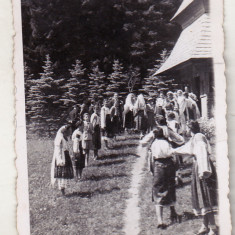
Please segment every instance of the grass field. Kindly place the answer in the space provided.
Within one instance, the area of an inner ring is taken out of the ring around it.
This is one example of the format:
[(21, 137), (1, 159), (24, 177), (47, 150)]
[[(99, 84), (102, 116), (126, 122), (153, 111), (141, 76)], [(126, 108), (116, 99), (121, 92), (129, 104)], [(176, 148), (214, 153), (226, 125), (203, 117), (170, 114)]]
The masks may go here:
[(62, 196), (59, 190), (50, 188), (50, 169), (53, 151), (53, 140), (28, 140), (28, 147), (29, 184), (30, 204), (30, 211), (31, 233), (36, 235), (45, 234), (108, 234), (120, 234), (123, 227), (123, 215), (125, 207), (125, 202), (128, 197), (127, 191), (130, 185), (131, 171), (132, 166), (136, 158), (135, 151), (138, 140), (133, 136), (126, 139), (126, 137), (119, 137), (111, 150), (107, 152), (101, 151), (101, 157), (96, 161), (91, 158), (89, 167), (84, 169), (83, 178), (81, 182), (72, 181), (70, 188), (66, 192), (66, 196)]
[[(112, 149), (107, 151), (101, 150), (99, 159), (95, 160), (91, 157), (89, 167), (85, 168), (82, 181), (78, 182), (72, 181), (70, 186), (66, 191), (66, 195), (62, 196), (60, 191), (57, 188), (53, 189), (50, 186), (50, 170), (53, 151), (53, 140), (28, 140), (28, 157), (29, 179), (30, 209), (31, 234), (38, 235), (58, 235), (63, 234), (80, 235), (96, 235), (123, 234), (124, 220), (124, 213), (126, 206), (126, 201), (129, 197), (128, 190), (130, 186), (131, 178), (131, 171), (137, 158), (136, 149), (139, 140), (137, 135), (119, 136), (113, 145)], [(151, 195), (152, 177), (145, 167), (143, 179), (140, 190), (140, 196), (141, 200), (139, 205), (141, 214), (140, 227), (141, 230), (140, 235), (169, 235), (173, 234), (178, 235), (191, 234), (199, 230), (201, 219), (191, 218), (192, 219), (184, 218), (181, 224), (173, 224), (163, 231), (156, 228), (157, 223), (154, 205), (151, 199)], [(177, 203), (176, 208), (177, 212), (181, 214), (185, 213), (189, 215), (192, 211), (191, 204), (191, 191), (190, 187), (191, 167), (191, 162), (186, 162), (185, 167), (181, 172), (183, 177), (184, 186), (177, 189)], [(169, 212), (166, 208), (164, 212), (164, 217), (169, 224)]]
[[(152, 177), (151, 173), (147, 169), (147, 165), (145, 168), (145, 173), (140, 192), (141, 201), (140, 204), (142, 218), (140, 223), (141, 229), (141, 235), (151, 235), (155, 234), (160, 235), (173, 235), (171, 234), (180, 235), (191, 235), (198, 231), (201, 225), (201, 220), (194, 217), (192, 213), (191, 200), (191, 188), (190, 184), (191, 172), (191, 168), (192, 164), (188, 161), (185, 165), (184, 169), (180, 170), (184, 184), (182, 188), (177, 188), (176, 192), (177, 200), (175, 207), (178, 214), (184, 215), (181, 223), (177, 223), (171, 224), (170, 217), (170, 208), (164, 208), (163, 214), (165, 223), (169, 225), (167, 229), (163, 230), (157, 229), (157, 219), (155, 211), (154, 203), (152, 201), (152, 189), (153, 188), (149, 187), (152, 183)], [(144, 185), (149, 185), (148, 187), (144, 187)], [(192, 218), (188, 217), (192, 216)]]

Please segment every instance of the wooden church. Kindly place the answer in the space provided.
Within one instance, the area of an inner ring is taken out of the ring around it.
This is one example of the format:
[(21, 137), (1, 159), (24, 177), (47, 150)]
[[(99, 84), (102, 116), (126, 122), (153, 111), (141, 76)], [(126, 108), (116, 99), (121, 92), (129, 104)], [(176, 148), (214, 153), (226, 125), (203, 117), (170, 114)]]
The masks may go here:
[(175, 22), (181, 26), (182, 31), (170, 55), (163, 65), (158, 69), (155, 75), (166, 75), (167, 77), (175, 79), (176, 82), (182, 85), (182, 90), (186, 85), (189, 89), (189, 92), (192, 92), (196, 94), (198, 98), (198, 103), (202, 117), (209, 118), (213, 116), (214, 102), (214, 80), (213, 69), (212, 46), (212, 39), (211, 24), (209, 12), (209, 0), (184, 0), (176, 13), (171, 20)]

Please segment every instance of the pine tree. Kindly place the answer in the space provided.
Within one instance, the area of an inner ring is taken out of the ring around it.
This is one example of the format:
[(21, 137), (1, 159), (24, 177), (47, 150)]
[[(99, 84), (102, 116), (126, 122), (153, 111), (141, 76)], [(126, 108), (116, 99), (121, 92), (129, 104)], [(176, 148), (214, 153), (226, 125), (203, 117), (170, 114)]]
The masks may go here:
[(91, 70), (91, 72), (89, 75), (89, 90), (90, 96), (89, 94), (90, 99), (94, 99), (94, 97), (98, 97), (99, 99), (103, 99), (105, 94), (106, 86), (105, 76), (104, 72), (100, 71), (99, 66), (95, 64), (97, 64), (98, 63), (93, 63)]
[(29, 118), (29, 114), (30, 108), (29, 103), (28, 105), (30, 93), (29, 92), (30, 88), (33, 84), (32, 85), (33, 76), (35, 75), (31, 74), (31, 73), (30, 69), (25, 61), (24, 66), (24, 76), (25, 92), (25, 98), (26, 114), (26, 122), (28, 123)]
[(151, 96), (155, 96), (157, 92), (161, 91), (165, 92), (169, 90), (174, 90), (178, 85), (174, 83), (174, 79), (169, 78), (165, 76), (158, 76), (154, 75), (156, 72), (162, 65), (167, 59), (170, 53), (165, 49), (163, 49), (163, 50), (160, 54), (160, 58), (156, 60), (156, 63), (152, 69), (148, 69), (149, 76), (148, 77), (144, 79), (144, 83), (143, 87), (150, 97)]
[(140, 86), (140, 71), (139, 71), (140, 69), (136, 67), (130, 66), (128, 72), (128, 83), (127, 87), (129, 92), (131, 92), (139, 90)]
[(120, 60), (114, 60), (113, 65), (113, 71), (108, 78), (109, 83), (106, 90), (106, 94), (107, 96), (111, 96), (116, 92), (118, 92), (120, 96), (125, 96), (127, 92), (127, 80), (128, 82), (127, 76), (123, 71), (124, 69), (122, 65), (119, 61)]
[(52, 63), (49, 55), (46, 55), (46, 59), (44, 62), (43, 71), (40, 75), (42, 76), (38, 79), (32, 80), (31, 86), (29, 90), (29, 98), (28, 96), (29, 102), (28, 102), (30, 109), (29, 114), (30, 118), (29, 123), (29, 127), (31, 131), (39, 135), (43, 135), (52, 136), (59, 127), (60, 119), (60, 110), (61, 100), (60, 102), (61, 91), (60, 87), (63, 82), (63, 79), (55, 79)]
[(82, 63), (80, 60), (76, 60), (76, 63), (72, 65), (73, 68), (69, 70), (71, 76), (70, 78), (66, 80), (66, 82), (63, 87), (64, 90), (65, 88), (65, 93), (64, 93), (62, 101), (63, 101), (66, 107), (70, 107), (78, 103), (82, 103), (83, 99), (87, 96), (87, 89), (88, 81), (85, 76), (85, 67), (84, 69)]
[(28, 122), (29, 134), (34, 134), (40, 136), (43, 132), (45, 128), (44, 123), (44, 108), (46, 104), (43, 98), (41, 90), (41, 79), (33, 79), (35, 80), (31, 80), (31, 85), (29, 89), (29, 93), (27, 101), (28, 110), (27, 115), (28, 113)]

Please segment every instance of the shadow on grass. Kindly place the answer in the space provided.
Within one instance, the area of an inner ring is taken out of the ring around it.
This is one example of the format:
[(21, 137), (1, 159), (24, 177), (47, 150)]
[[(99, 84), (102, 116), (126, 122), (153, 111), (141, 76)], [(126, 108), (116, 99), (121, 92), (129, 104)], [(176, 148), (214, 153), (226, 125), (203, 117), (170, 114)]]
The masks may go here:
[(105, 175), (105, 174), (103, 175), (92, 175), (89, 177), (84, 178), (82, 181), (98, 181), (107, 179), (120, 178), (129, 176), (126, 174), (108, 175)]
[(104, 155), (100, 156), (97, 160), (102, 160), (113, 159), (123, 157), (133, 156), (138, 157), (140, 156), (134, 153), (111, 153), (113, 154)]
[(124, 147), (127, 148), (137, 147), (139, 145), (137, 143), (133, 143), (131, 144), (122, 144), (114, 145), (109, 149), (114, 150), (123, 149)]
[(114, 161), (104, 162), (103, 163), (101, 162), (97, 164), (93, 164), (92, 166), (97, 167), (108, 166), (112, 165), (116, 165), (121, 164), (126, 162), (126, 160), (112, 160)]
[(194, 213), (185, 211), (182, 213), (182, 221), (186, 221), (190, 220), (199, 219), (202, 217), (200, 216), (196, 216)]
[(78, 192), (74, 192), (67, 194), (66, 193), (66, 197), (70, 198), (71, 197), (89, 198), (90, 198), (96, 195), (101, 194), (108, 194), (113, 192), (114, 191), (119, 191), (120, 189), (119, 187), (115, 187), (108, 190), (106, 189), (98, 189), (94, 191)]

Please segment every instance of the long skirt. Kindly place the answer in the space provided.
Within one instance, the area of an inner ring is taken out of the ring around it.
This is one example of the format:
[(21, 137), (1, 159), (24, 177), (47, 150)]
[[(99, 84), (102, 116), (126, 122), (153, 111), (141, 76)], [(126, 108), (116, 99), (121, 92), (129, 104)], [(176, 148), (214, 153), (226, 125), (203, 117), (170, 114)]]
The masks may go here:
[(72, 162), (69, 154), (69, 151), (64, 151), (65, 159), (65, 165), (63, 166), (57, 166), (55, 161), (55, 163), (54, 178), (63, 179), (73, 179), (74, 177)]
[(147, 119), (148, 125), (148, 127), (151, 131), (155, 125), (155, 123), (154, 112), (147, 112), (148, 120)]
[(129, 129), (134, 128), (134, 120), (133, 111), (128, 111), (125, 116), (125, 121), (124, 128), (125, 128)]
[(112, 123), (112, 131), (114, 135), (119, 134), (121, 130), (120, 119), (119, 117), (115, 115), (113, 118)]
[(100, 149), (101, 147), (101, 139), (100, 126), (98, 125), (97, 124), (94, 128), (93, 139), (92, 137), (93, 145), (93, 149), (96, 150)]
[(218, 194), (217, 179), (216, 171), (214, 166), (212, 162), (210, 161), (211, 166), (212, 170), (212, 173), (210, 177), (205, 179), (200, 179), (198, 173), (198, 166), (196, 161), (194, 161), (192, 172), (192, 180), (191, 184), (192, 194), (192, 200), (193, 210), (196, 216), (197, 215), (204, 215), (211, 212), (216, 212), (218, 208), (217, 209), (218, 203), (217, 198)]
[(172, 159), (173, 158), (167, 158), (163, 159), (157, 159), (153, 164), (153, 181), (152, 196), (152, 200), (157, 204), (155, 205), (167, 206), (174, 205), (174, 204), (176, 200), (175, 179), (176, 173), (175, 169), (175, 165)]
[(103, 135), (107, 137), (112, 138), (114, 135), (113, 131), (113, 127), (111, 119), (111, 117), (108, 113), (108, 115), (106, 115), (106, 124), (105, 122), (106, 126), (105, 129), (103, 131)]

